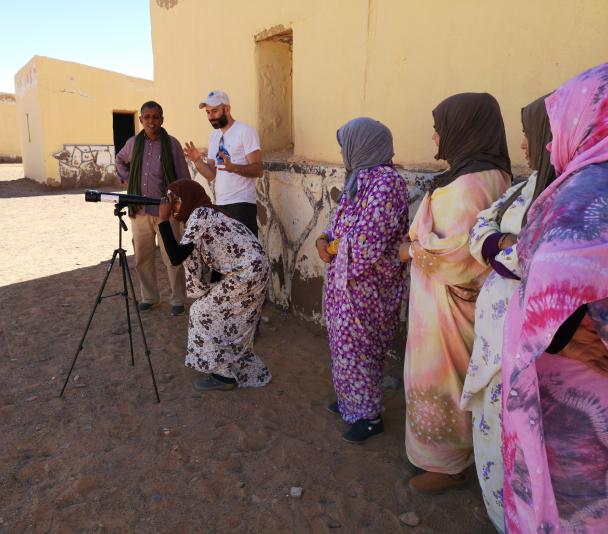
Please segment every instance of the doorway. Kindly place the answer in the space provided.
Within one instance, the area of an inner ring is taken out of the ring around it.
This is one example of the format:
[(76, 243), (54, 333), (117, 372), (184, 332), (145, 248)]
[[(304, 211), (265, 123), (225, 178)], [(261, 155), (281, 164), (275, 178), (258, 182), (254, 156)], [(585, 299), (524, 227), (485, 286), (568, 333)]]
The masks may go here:
[(259, 131), (262, 148), (265, 152), (274, 151), (289, 151), (293, 150), (294, 141), (293, 130), (292, 78), (293, 34), (291, 30), (284, 30), (270, 36), (265, 35), (263, 39), (257, 40), (256, 53), (258, 80), (258, 103)]
[(115, 151), (115, 156), (121, 150), (129, 138), (135, 135), (135, 112), (113, 112), (113, 135)]

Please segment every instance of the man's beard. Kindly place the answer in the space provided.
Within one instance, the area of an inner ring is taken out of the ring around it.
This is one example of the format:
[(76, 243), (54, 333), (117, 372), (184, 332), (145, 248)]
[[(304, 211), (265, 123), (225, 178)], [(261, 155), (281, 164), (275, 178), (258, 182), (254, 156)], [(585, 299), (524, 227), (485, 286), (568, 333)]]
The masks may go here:
[(227, 124), (228, 122), (228, 118), (225, 111), (222, 116), (210, 122), (213, 128), (218, 129), (224, 128)]

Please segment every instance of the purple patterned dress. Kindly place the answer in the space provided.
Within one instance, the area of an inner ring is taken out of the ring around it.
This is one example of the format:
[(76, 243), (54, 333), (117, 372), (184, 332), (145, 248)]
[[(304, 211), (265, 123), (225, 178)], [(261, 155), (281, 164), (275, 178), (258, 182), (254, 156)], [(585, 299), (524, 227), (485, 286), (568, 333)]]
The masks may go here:
[(392, 167), (383, 165), (361, 171), (358, 177), (358, 191), (353, 200), (347, 194), (341, 197), (331, 228), (331, 238), (340, 240), (338, 254), (328, 266), (324, 298), (324, 313), (327, 324), (332, 360), (333, 382), (341, 415), (346, 422), (353, 423), (361, 419), (374, 419), (380, 415), (382, 408), (382, 384), (384, 357), (399, 324), (399, 312), (404, 289), (404, 268), (399, 259), (399, 246), (408, 230), (408, 198), (406, 182)]

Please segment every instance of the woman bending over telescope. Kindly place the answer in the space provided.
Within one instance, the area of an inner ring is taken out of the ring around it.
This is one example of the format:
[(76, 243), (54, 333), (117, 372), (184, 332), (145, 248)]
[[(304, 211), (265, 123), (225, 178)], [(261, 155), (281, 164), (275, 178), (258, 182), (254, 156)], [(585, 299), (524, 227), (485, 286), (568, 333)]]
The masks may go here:
[[(270, 272), (266, 254), (257, 239), (249, 229), (214, 206), (202, 186), (193, 180), (177, 180), (169, 185), (166, 198), (161, 199), (159, 214), (159, 227), (167, 253), (173, 265), (184, 263), (186, 275), (186, 289), (189, 297), (196, 299), (190, 307), (186, 366), (205, 374), (193, 382), (197, 390), (230, 390), (236, 387), (262, 387), (271, 380), (271, 375), (265, 364), (253, 350), (254, 335), (261, 313)], [(170, 216), (186, 225), (181, 242), (177, 243), (169, 221)], [(215, 283), (207, 282), (205, 275), (209, 268), (222, 274), (221, 280)]]

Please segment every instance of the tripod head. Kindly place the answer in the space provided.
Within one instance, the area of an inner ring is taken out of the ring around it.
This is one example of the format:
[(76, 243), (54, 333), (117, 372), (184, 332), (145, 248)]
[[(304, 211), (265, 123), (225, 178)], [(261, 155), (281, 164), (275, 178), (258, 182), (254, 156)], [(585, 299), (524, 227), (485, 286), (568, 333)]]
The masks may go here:
[(121, 230), (127, 231), (128, 227), (122, 218), (126, 213), (124, 210), (127, 206), (126, 204), (119, 202), (115, 204), (114, 211), (114, 215), (119, 218), (119, 240), (121, 244)]

